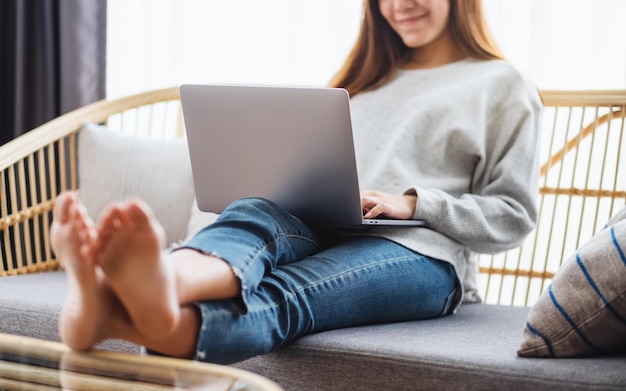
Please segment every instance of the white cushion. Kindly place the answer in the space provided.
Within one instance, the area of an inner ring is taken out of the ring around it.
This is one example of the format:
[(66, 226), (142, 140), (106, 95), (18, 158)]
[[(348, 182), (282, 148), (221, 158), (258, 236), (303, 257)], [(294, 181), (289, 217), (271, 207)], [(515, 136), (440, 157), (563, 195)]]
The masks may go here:
[(194, 191), (187, 145), (185, 139), (168, 140), (154, 140), (125, 135), (111, 130), (104, 126), (87, 122), (79, 134), (78, 145), (78, 177), (81, 199), (91, 216), (96, 220), (109, 204), (132, 197), (139, 197), (150, 205), (159, 221), (165, 228), (168, 244), (185, 238), (190, 215), (190, 207), (194, 198)]
[(220, 215), (215, 213), (209, 212), (203, 212), (198, 208), (196, 199), (194, 198), (190, 214), (191, 214), (188, 225), (187, 234), (185, 241), (190, 239), (203, 228), (213, 223)]

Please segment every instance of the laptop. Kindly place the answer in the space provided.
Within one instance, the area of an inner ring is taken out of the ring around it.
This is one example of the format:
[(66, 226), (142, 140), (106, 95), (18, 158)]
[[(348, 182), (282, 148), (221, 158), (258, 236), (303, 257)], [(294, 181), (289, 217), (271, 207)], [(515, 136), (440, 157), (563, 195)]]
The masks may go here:
[(320, 88), (185, 84), (179, 87), (197, 201), (199, 210), (220, 213), (237, 198), (256, 196), (269, 199), (299, 218), (310, 223), (345, 226), (374, 225), (424, 225), (422, 220), (364, 219), (361, 207), (348, 95), (347, 90), (336, 88)]

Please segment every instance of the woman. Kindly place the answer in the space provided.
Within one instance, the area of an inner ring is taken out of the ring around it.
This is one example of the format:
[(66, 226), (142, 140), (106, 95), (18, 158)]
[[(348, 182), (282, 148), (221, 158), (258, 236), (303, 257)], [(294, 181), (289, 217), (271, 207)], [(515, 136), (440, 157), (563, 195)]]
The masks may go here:
[(69, 288), (60, 323), (61, 338), (73, 349), (87, 349), (103, 339), (116, 338), (132, 341), (162, 354), (228, 364), (269, 351), (304, 334), (354, 325), (433, 318), (453, 313), (463, 300), (472, 301), (477, 268), (475, 252), (497, 253), (519, 244), (533, 227), (536, 219), (537, 167), (537, 143), (541, 103), (536, 89), (498, 53), (483, 24), (480, 0), (370, 0), (365, 2), (365, 14), (357, 43), (332, 85), (346, 88), (352, 95), (353, 124), (360, 182), (366, 190), (361, 193), (365, 218), (425, 219), (427, 227), (373, 227), (357, 232), (325, 230), (310, 226), (266, 200), (256, 198), (240, 199), (227, 208), (216, 222), (202, 230), (184, 246), (168, 254), (162, 253), (164, 232), (147, 205), (136, 199), (112, 206), (95, 228), (74, 193), (60, 195), (52, 228), (52, 245), (68, 272)]

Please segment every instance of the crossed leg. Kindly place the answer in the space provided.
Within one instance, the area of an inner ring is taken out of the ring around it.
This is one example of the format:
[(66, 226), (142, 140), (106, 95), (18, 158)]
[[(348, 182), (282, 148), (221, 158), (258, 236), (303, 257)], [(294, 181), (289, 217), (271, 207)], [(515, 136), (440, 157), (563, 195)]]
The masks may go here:
[(58, 197), (51, 233), (53, 248), (67, 271), (69, 288), (60, 321), (60, 333), (64, 342), (74, 349), (84, 350), (105, 339), (113, 338), (131, 341), (168, 355), (183, 357), (193, 357), (201, 320), (198, 311), (192, 303), (199, 300), (231, 298), (240, 294), (240, 285), (229, 265), (220, 259), (191, 250), (180, 250), (168, 255), (162, 252), (164, 239), (163, 229), (154, 217), (149, 207), (139, 200), (133, 200), (112, 206), (103, 216), (96, 231), (74, 193), (65, 193)]

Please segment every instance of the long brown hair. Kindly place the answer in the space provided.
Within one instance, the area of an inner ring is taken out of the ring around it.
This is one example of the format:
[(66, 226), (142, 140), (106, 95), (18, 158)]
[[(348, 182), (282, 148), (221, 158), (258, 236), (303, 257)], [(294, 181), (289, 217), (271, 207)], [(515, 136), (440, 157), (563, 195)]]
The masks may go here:
[[(397, 66), (412, 49), (405, 45), (400, 37), (391, 27), (380, 12), (379, 0), (364, 0), (364, 14), (357, 40), (343, 65), (330, 83), (332, 87), (344, 87), (353, 96), (361, 92), (378, 86), (388, 80)], [(480, 59), (500, 59), (504, 58), (488, 31), (482, 12), (482, 0), (450, 0), (450, 12), (448, 24), (452, 37), (462, 50), (470, 56)]]

